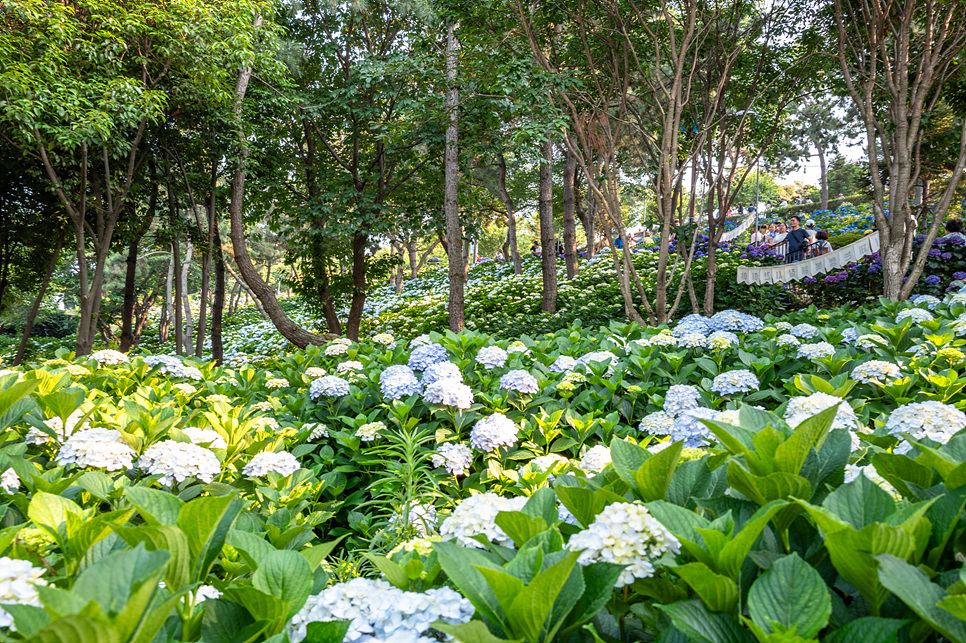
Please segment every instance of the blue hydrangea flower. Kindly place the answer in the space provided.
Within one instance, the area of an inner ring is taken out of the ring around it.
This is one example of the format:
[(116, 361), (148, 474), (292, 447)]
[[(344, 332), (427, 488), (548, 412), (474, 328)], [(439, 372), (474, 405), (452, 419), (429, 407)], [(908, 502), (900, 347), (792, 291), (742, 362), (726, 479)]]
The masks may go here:
[(485, 368), (490, 369), (503, 367), (508, 358), (508, 352), (497, 346), (487, 346), (480, 349), (477, 355), (477, 362)]
[(689, 385), (672, 385), (667, 391), (663, 408), (671, 417), (676, 417), (687, 410), (697, 408), (700, 394), (696, 387)]
[(395, 400), (422, 393), (422, 387), (413, 370), (405, 365), (391, 365), (380, 374), (380, 386), (383, 396), (387, 400)]
[(708, 446), (713, 439), (709, 430), (700, 419), (717, 419), (718, 412), (705, 408), (694, 408), (683, 412), (675, 419), (669, 431), (670, 442), (684, 441), (684, 448), (692, 448)]
[(810, 339), (819, 336), (820, 330), (811, 324), (803, 323), (793, 327), (790, 331), (793, 336)]
[(418, 345), (411, 353), (408, 363), (409, 367), (415, 370), (422, 371), (434, 364), (447, 360), (448, 354), (444, 347), (435, 343)]
[(458, 366), (450, 361), (442, 361), (431, 365), (424, 370), (422, 379), (422, 383), (424, 387), (429, 385), (441, 379), (454, 379), (461, 382), (463, 381), (463, 375)]
[(500, 382), (500, 387), (509, 390), (515, 391), (526, 394), (532, 394), (537, 393), (540, 389), (537, 379), (527, 371), (519, 369), (515, 369), (510, 371), (501, 377)]
[(745, 393), (759, 389), (759, 382), (756, 376), (747, 369), (738, 369), (718, 374), (712, 381), (711, 390), (721, 395), (732, 395), (738, 393)]

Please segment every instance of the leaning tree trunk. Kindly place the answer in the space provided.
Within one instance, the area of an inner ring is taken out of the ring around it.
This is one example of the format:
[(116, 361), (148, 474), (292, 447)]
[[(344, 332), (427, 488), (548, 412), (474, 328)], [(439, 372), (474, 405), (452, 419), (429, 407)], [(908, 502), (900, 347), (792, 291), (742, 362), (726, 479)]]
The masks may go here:
[(563, 241), (567, 275), (568, 280), (573, 279), (577, 273), (576, 244), (576, 217), (575, 180), (577, 165), (577, 157), (568, 149), (566, 153), (566, 161), (563, 178), (563, 207), (564, 211), (563, 230)]
[(446, 50), (446, 69), (448, 81), (446, 104), (449, 120), (445, 135), (444, 174), (444, 213), (446, 232), (449, 275), (449, 291), (448, 304), (449, 328), (454, 332), (461, 332), (465, 326), (464, 294), (465, 266), (463, 256), (462, 228), (459, 215), (458, 190), (458, 117), (459, 91), (457, 83), (458, 43), (455, 34), (455, 23), (448, 26)]
[(211, 318), (211, 331), (212, 358), (217, 365), (221, 366), (224, 360), (223, 345), (223, 316), (225, 305), (226, 284), (225, 275), (225, 265), (217, 219), (215, 216), (213, 223), (214, 255), (215, 289), (212, 303)]
[(28, 342), (31, 334), (32, 328), (37, 316), (59, 258), (62, 246), (62, 238), (59, 238), (46, 269), (44, 278), (37, 296), (34, 301), (25, 323), (22, 336), (13, 362), (14, 366), (22, 364)]
[(552, 201), (552, 143), (549, 138), (541, 144), (542, 150), (542, 161), (540, 167), (539, 196), (538, 200), (540, 232), (542, 251), (542, 311), (550, 313), (556, 312), (557, 285), (555, 244), (554, 239)]
[[(278, 331), (289, 341), (301, 348), (311, 345), (322, 345), (327, 341), (325, 337), (308, 331), (302, 328), (289, 317), (282, 308), (272, 288), (260, 276), (251, 260), (244, 234), (243, 210), (244, 188), (247, 171), (248, 141), (243, 130), (241, 108), (253, 70), (246, 66), (239, 71), (236, 86), (234, 111), (238, 126), (239, 159), (231, 181), (231, 193), (229, 205), (230, 225), (230, 235), (236, 263), (242, 278), (261, 303), (264, 313), (268, 315)], [(261, 25), (261, 16), (256, 21), (256, 26)]]

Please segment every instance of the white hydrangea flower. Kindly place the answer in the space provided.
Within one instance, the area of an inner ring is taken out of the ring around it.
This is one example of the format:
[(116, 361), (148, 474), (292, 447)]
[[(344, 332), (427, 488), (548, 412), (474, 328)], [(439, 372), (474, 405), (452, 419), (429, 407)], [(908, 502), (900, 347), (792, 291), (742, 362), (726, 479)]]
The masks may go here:
[(569, 459), (557, 453), (552, 453), (547, 455), (533, 458), (530, 463), (537, 467), (541, 472), (554, 471), (559, 472), (564, 470), (571, 464)]
[(699, 408), (686, 409), (675, 418), (669, 432), (670, 442), (684, 441), (684, 448), (693, 448), (707, 446), (713, 439), (710, 431), (700, 419), (718, 420), (718, 412), (711, 409)]
[(321, 422), (316, 424), (306, 424), (301, 428), (305, 429), (311, 427), (313, 428), (307, 438), (307, 442), (315, 442), (320, 439), (329, 437), (329, 431), (327, 426)]
[(845, 471), (844, 484), (848, 484), (857, 479), (859, 475), (863, 475), (881, 488), (886, 491), (897, 500), (901, 500), (901, 496), (892, 484), (883, 478), (879, 474), (873, 465), (858, 466), (854, 464), (846, 464)]
[(935, 296), (923, 294), (918, 294), (909, 298), (909, 302), (918, 307), (925, 307), (931, 310), (935, 309), (937, 305), (941, 303), (941, 300)]
[(210, 585), (201, 585), (195, 592), (195, 602), (201, 602), (207, 600), (214, 600), (221, 597), (222, 593), (214, 587)]
[(687, 348), (704, 348), (708, 347), (708, 340), (705, 335), (697, 333), (687, 333), (680, 337), (677, 345)]
[(966, 293), (960, 292), (947, 297), (947, 302), (949, 306), (966, 306)]
[(832, 428), (855, 429), (858, 424), (858, 420), (853, 409), (846, 400), (825, 393), (817, 392), (807, 396), (798, 396), (790, 399), (785, 411), (785, 420), (788, 425), (794, 428), (809, 418), (832, 406), (838, 406)]
[(289, 384), (287, 379), (281, 378), (271, 378), (266, 381), (266, 387), (271, 389), (286, 388)]
[(161, 475), (159, 482), (165, 486), (170, 486), (176, 482), (180, 483), (191, 476), (209, 484), (217, 474), (221, 474), (221, 464), (213, 452), (195, 444), (166, 440), (149, 446), (141, 457), (138, 466), (150, 475)]
[(667, 391), (663, 408), (672, 418), (687, 410), (697, 408), (700, 394), (696, 387), (689, 385), (671, 385)]
[(354, 360), (347, 360), (337, 365), (337, 373), (341, 375), (362, 372), (365, 368), (361, 362)]
[(90, 359), (95, 360), (100, 365), (117, 365), (123, 363), (128, 363), (130, 360), (127, 355), (118, 351), (109, 349), (105, 349), (94, 352), (90, 355)]
[(13, 374), (17, 374), (17, 382), (21, 382), (24, 381), (24, 376), (22, 372), (12, 369), (0, 369), (0, 377), (1, 377)]
[(513, 342), (508, 346), (507, 351), (509, 353), (519, 353), (525, 355), (529, 354), (530, 352), (529, 348), (521, 341), (518, 340)]
[(540, 387), (536, 378), (527, 371), (520, 369), (516, 369), (510, 371), (501, 377), (500, 382), (500, 387), (509, 390), (518, 392), (524, 394), (534, 394), (540, 391)]
[(579, 467), (586, 472), (597, 474), (613, 461), (610, 450), (607, 446), (598, 444), (587, 450), (581, 459)]
[(391, 334), (387, 333), (378, 333), (371, 338), (376, 343), (391, 349), (395, 346), (395, 342), (394, 338)]
[(227, 449), (227, 444), (223, 437), (216, 430), (212, 429), (187, 426), (180, 429), (191, 441), (194, 444), (200, 445), (212, 449)]
[(668, 435), (675, 419), (665, 411), (658, 411), (647, 415), (640, 421), (639, 429), (641, 432), (653, 435)]
[(424, 593), (406, 592), (393, 587), (387, 581), (356, 578), (347, 582), (334, 585), (309, 598), (287, 626), (289, 640), (293, 643), (300, 643), (306, 638), (308, 622), (346, 620), (351, 622), (344, 643), (434, 643), (438, 640), (432, 630), (432, 624), (437, 621), (453, 624), (465, 623), (471, 620), (474, 610), (471, 603), (452, 589), (445, 587), (428, 590)]
[(253, 420), (251, 427), (252, 432), (262, 430), (272, 432), (278, 431), (280, 427), (278, 421), (270, 417), (258, 417)]
[(264, 412), (272, 411), (274, 408), (271, 402), (266, 400), (251, 405), (253, 409)]
[(850, 376), (853, 380), (861, 383), (883, 385), (889, 380), (894, 380), (901, 377), (901, 372), (898, 366), (889, 362), (878, 360), (872, 360), (858, 365), (853, 370)]
[(819, 342), (808, 344), (801, 344), (798, 350), (797, 357), (804, 359), (815, 360), (830, 357), (836, 352), (834, 348), (829, 342)]
[(430, 365), (423, 371), (422, 382), (423, 388), (437, 381), (444, 379), (449, 379), (463, 382), (463, 375), (458, 366), (447, 360)]
[(325, 376), (327, 373), (325, 369), (320, 367), (310, 367), (306, 368), (304, 374), (308, 377), (315, 379), (317, 379)]
[(334, 345), (340, 345), (348, 347), (352, 345), (352, 340), (344, 337), (340, 337), (333, 339), (330, 343)]
[(784, 321), (780, 321), (773, 324), (774, 328), (779, 331), (784, 332), (789, 332), (795, 327), (791, 323)]
[(476, 359), (478, 363), (486, 369), (501, 368), (504, 366), (508, 358), (508, 353), (498, 346), (484, 346), (478, 353)]
[[(71, 435), (76, 431), (86, 430), (90, 428), (89, 422), (85, 422), (78, 427), (78, 423), (85, 413), (84, 409), (77, 409), (68, 416), (65, 427), (64, 422), (58, 417), (54, 417), (44, 421), (44, 424), (56, 434), (58, 442), (62, 443)], [(24, 439), (27, 444), (40, 445), (50, 443), (51, 439), (49, 435), (37, 429), (32, 427)]]
[(606, 506), (588, 528), (573, 535), (568, 544), (569, 549), (582, 551), (577, 562), (582, 565), (589, 565), (598, 562), (605, 562), (626, 565), (616, 584), (617, 588), (632, 584), (635, 579), (652, 577), (655, 570), (653, 561), (668, 553), (676, 555), (680, 550), (680, 541), (649, 513), (644, 504), (635, 503), (616, 503)]
[(577, 364), (577, 360), (571, 356), (563, 355), (559, 355), (549, 367), (549, 372), (561, 373), (568, 372), (575, 368)]
[(477, 422), (471, 432), (470, 437), (471, 446), (478, 450), (489, 453), (501, 447), (511, 447), (517, 443), (518, 429), (514, 422), (501, 413), (494, 414)]
[(275, 452), (271, 451), (263, 451), (253, 456), (249, 463), (244, 466), (242, 473), (247, 476), (252, 477), (260, 477), (264, 476), (269, 472), (274, 472), (286, 477), (298, 470), (301, 466), (297, 459), (290, 453), (286, 451)]
[(790, 334), (785, 334), (777, 337), (776, 342), (777, 347), (786, 347), (790, 346), (795, 347), (800, 345), (800, 340), (796, 337)]
[(430, 403), (439, 404), (453, 407), (463, 410), (467, 409), (473, 404), (474, 398), (472, 389), (468, 386), (456, 380), (443, 379), (435, 382), (426, 388), (423, 393), (423, 399)]
[(431, 338), (429, 334), (423, 334), (416, 337), (410, 341), (409, 345), (409, 349), (412, 350), (419, 346), (425, 345), (431, 343)]
[(471, 448), (465, 444), (457, 443), (445, 443), (438, 446), (436, 451), (431, 457), (432, 463), (434, 467), (444, 467), (450, 475), (457, 476), (467, 475), (473, 459), (473, 454)]
[(348, 347), (345, 343), (340, 343), (330, 342), (326, 347), (324, 351), (324, 355), (328, 357), (334, 357), (344, 355), (348, 352)]
[(119, 431), (101, 428), (92, 428), (73, 433), (60, 448), (56, 457), (58, 464), (65, 466), (69, 464), (74, 464), (81, 468), (101, 468), (110, 471), (127, 470), (133, 468), (133, 459), (136, 453), (124, 440)]
[(520, 511), (527, 501), (527, 497), (504, 498), (493, 493), (482, 493), (473, 495), (463, 500), (443, 522), (440, 528), (440, 534), (444, 541), (454, 537), (461, 545), (473, 548), (483, 548), (483, 546), (473, 538), (482, 534), (486, 540), (505, 547), (513, 547), (513, 542), (495, 522), (498, 512)]
[(646, 340), (635, 340), (638, 342), (645, 342), (641, 345), (662, 347), (665, 346), (675, 346), (678, 344), (678, 340), (670, 330), (665, 329)]
[(810, 324), (805, 323), (801, 323), (789, 329), (789, 331), (793, 336), (806, 339), (812, 339), (818, 336), (820, 332), (818, 328)]
[(966, 428), (966, 415), (954, 406), (946, 404), (933, 400), (923, 402), (904, 404), (891, 413), (886, 423), (885, 427), (888, 432), (897, 437), (901, 437), (907, 433), (917, 440), (928, 439), (945, 445), (953, 435)]
[(0, 560), (0, 628), (9, 628), (14, 631), (13, 617), (1, 607), (6, 604), (31, 605), (37, 607), (42, 607), (36, 587), (47, 585), (46, 579), (41, 578), (45, 570), (39, 567), (35, 567), (27, 560), (13, 559), (3, 556)]
[(707, 338), (708, 346), (714, 348), (718, 347), (723, 348), (737, 345), (741, 342), (738, 337), (734, 332), (719, 330), (711, 333)]
[(191, 396), (197, 392), (196, 388), (190, 384), (186, 383), (176, 383), (172, 385), (172, 389), (177, 391), (182, 395), (186, 396)]
[(895, 320), (897, 324), (900, 323), (907, 318), (911, 319), (914, 324), (918, 324), (925, 321), (931, 321), (935, 318), (931, 313), (924, 309), (915, 307), (905, 309), (899, 312)]
[(609, 364), (616, 361), (618, 359), (616, 355), (609, 351), (593, 351), (578, 358), (577, 362), (582, 365), (588, 365), (592, 363), (602, 363)]
[(85, 367), (79, 364), (68, 363), (66, 366), (67, 369), (72, 376), (78, 377), (82, 377), (90, 374), (90, 371)]
[(867, 350), (885, 345), (887, 344), (886, 339), (879, 335), (875, 334), (864, 334), (857, 337), (855, 343), (857, 347)]
[(380, 421), (373, 422), (364, 424), (358, 428), (355, 434), (362, 442), (369, 442), (374, 441), (377, 436), (378, 432), (387, 429), (386, 425)]
[(715, 376), (712, 382), (711, 390), (721, 395), (731, 395), (758, 390), (760, 384), (757, 377), (747, 369), (735, 369), (737, 370), (728, 371)]
[(322, 397), (342, 397), (348, 394), (350, 389), (350, 385), (348, 381), (337, 376), (325, 376), (313, 381), (310, 386), (309, 393), (309, 397), (313, 400), (317, 400)]
[(21, 484), (21, 480), (16, 472), (13, 468), (9, 468), (0, 475), (0, 488), (5, 494), (12, 495), (17, 492)]
[(736, 426), (740, 426), (739, 411), (735, 409), (719, 411), (715, 419), (718, 421)]
[(221, 394), (213, 394), (209, 396), (208, 395), (207, 400), (210, 404), (219, 403), (231, 404), (231, 400), (227, 395)]

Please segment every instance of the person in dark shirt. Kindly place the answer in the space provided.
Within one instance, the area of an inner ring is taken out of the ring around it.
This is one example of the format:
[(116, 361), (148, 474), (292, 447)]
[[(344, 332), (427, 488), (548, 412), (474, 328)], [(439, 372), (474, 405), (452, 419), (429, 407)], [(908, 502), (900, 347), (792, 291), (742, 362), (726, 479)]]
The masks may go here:
[(791, 228), (788, 232), (785, 238), (787, 245), (786, 262), (789, 263), (802, 260), (806, 251), (808, 235), (805, 230), (801, 228), (801, 222), (799, 217), (793, 215), (789, 222)]

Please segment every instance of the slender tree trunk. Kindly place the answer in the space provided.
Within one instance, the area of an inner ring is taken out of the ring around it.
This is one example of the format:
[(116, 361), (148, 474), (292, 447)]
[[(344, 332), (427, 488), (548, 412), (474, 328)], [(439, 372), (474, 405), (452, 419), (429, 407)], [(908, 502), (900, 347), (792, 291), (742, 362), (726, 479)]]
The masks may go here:
[[(248, 141), (242, 128), (241, 115), (241, 108), (252, 73), (251, 68), (245, 67), (239, 71), (236, 86), (234, 109), (238, 127), (239, 158), (231, 183), (231, 195), (229, 209), (231, 226), (230, 235), (236, 263), (243, 279), (261, 303), (264, 313), (270, 317), (277, 330), (288, 340), (302, 349), (310, 344), (319, 345), (326, 343), (326, 338), (307, 331), (296, 324), (281, 307), (272, 288), (261, 279), (250, 258), (244, 234), (243, 209), (244, 185), (247, 174)], [(260, 15), (256, 20), (256, 27), (262, 23)]]
[(136, 300), (136, 279), (138, 250), (140, 238), (134, 237), (129, 244), (126, 260), (126, 270), (123, 294), (122, 313), (122, 327), (119, 350), (126, 353), (134, 344), (134, 319)]
[(352, 295), (349, 312), (345, 328), (347, 337), (354, 341), (358, 341), (360, 328), (364, 307), (366, 292), (365, 259), (365, 249), (368, 242), (368, 235), (357, 233), (353, 235), (352, 250)]
[(191, 355), (193, 351), (193, 321), (188, 290), (187, 280), (190, 272), (191, 262), (194, 247), (193, 243), (189, 240), (184, 263), (181, 272), (181, 291), (183, 300), (185, 329), (183, 337), (184, 341), (184, 355)]
[(411, 237), (408, 241), (406, 245), (409, 260), (410, 270), (410, 279), (415, 279), (418, 275), (418, 249), (416, 237)]
[(540, 232), (542, 251), (542, 279), (543, 285), (541, 309), (545, 312), (556, 313), (557, 284), (555, 242), (553, 223), (552, 194), (552, 142), (548, 139), (541, 143), (542, 151), (542, 161), (540, 167), (539, 196), (538, 200)]
[(502, 153), (497, 156), (498, 182), (498, 193), (507, 213), (507, 243), (509, 256), (505, 252), (505, 257), (512, 260), (514, 268), (514, 273), (518, 275), (522, 274), (522, 263), (518, 248), (516, 215), (514, 203), (510, 196), (506, 187), (506, 175), (507, 171), (505, 158)]
[(164, 344), (169, 340), (170, 332), (171, 320), (173, 316), (172, 298), (173, 278), (173, 253), (169, 258), (168, 268), (166, 272), (165, 289), (165, 303), (159, 323), (159, 341)]
[(586, 259), (592, 259), (596, 253), (596, 237), (595, 224), (596, 218), (595, 197), (591, 190), (589, 183), (586, 209), (580, 207), (579, 190), (575, 190), (575, 204), (578, 213), (582, 214), (581, 218), (581, 223), (584, 229), (587, 246)]
[(202, 266), (202, 272), (197, 333), (197, 340), (195, 348), (195, 356), (202, 359), (207, 327), (207, 309), (210, 285), (210, 275), (214, 254), (215, 220), (217, 176), (217, 159), (212, 159), (212, 164), (209, 187), (209, 198), (207, 206), (207, 246)]
[(816, 145), (818, 153), (820, 168), (821, 205), (820, 209), (824, 210), (828, 209), (829, 194), (828, 175), (826, 158), (824, 148), (820, 145)]
[(225, 304), (225, 267), (220, 235), (218, 228), (217, 216), (213, 210), (212, 217), (213, 225), (214, 255), (215, 289), (212, 304), (211, 331), (212, 357), (216, 364), (221, 366), (224, 360), (223, 347), (223, 316)]
[(62, 238), (59, 238), (46, 269), (45, 274), (38, 293), (28, 314), (24, 327), (22, 336), (13, 362), (14, 366), (22, 364), (32, 329), (58, 261), (62, 247)]
[(563, 232), (563, 241), (567, 275), (568, 280), (573, 279), (577, 273), (576, 240), (576, 214), (575, 191), (575, 178), (577, 167), (577, 157), (567, 148), (566, 153), (566, 161), (563, 178), (563, 207), (564, 211)]
[(445, 177), (444, 206), (449, 274), (449, 293), (448, 304), (449, 328), (454, 332), (461, 332), (465, 326), (464, 305), (464, 292), (465, 266), (463, 256), (462, 228), (459, 215), (458, 190), (458, 121), (459, 91), (457, 80), (458, 52), (458, 42), (455, 34), (456, 24), (450, 24), (448, 28), (446, 50), (446, 69), (448, 81), (446, 103), (449, 119), (445, 135), (445, 143), (444, 171)]

